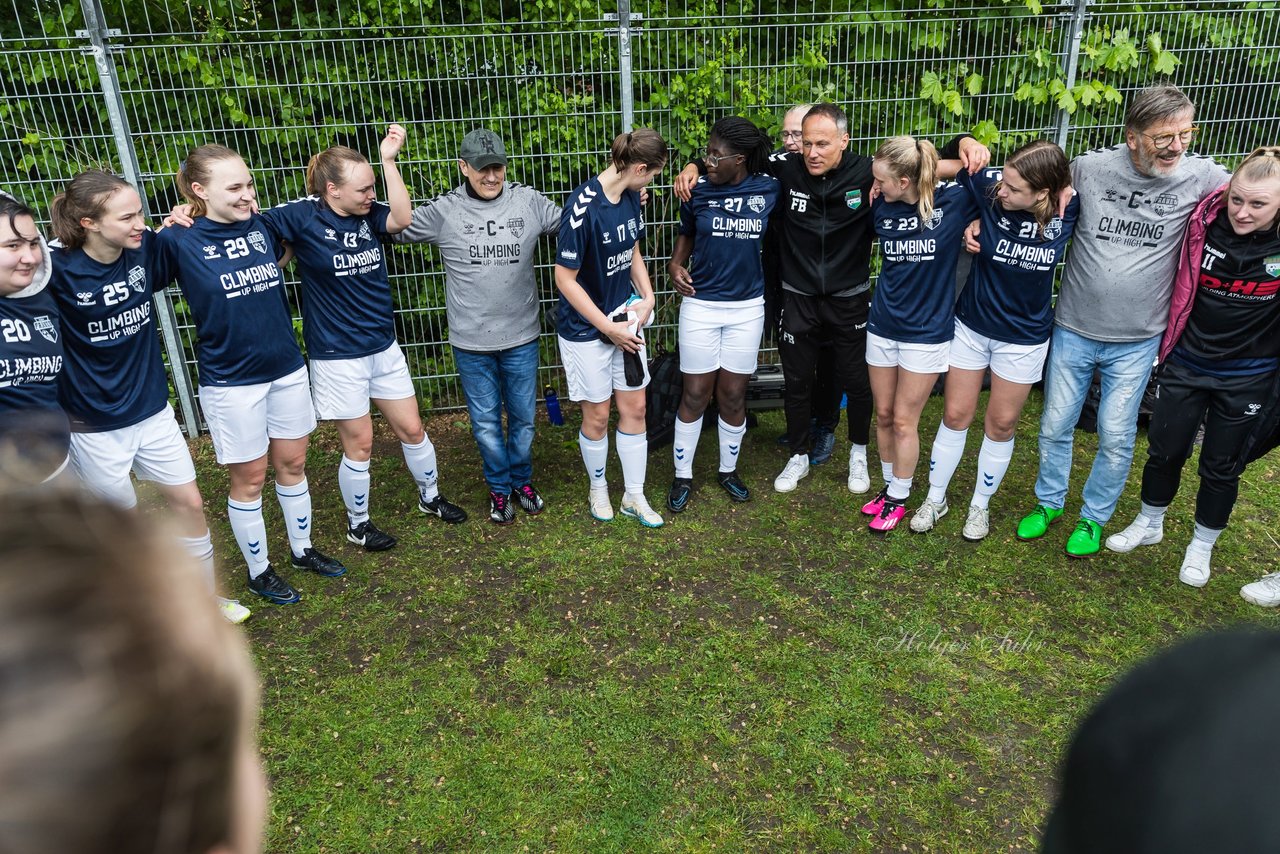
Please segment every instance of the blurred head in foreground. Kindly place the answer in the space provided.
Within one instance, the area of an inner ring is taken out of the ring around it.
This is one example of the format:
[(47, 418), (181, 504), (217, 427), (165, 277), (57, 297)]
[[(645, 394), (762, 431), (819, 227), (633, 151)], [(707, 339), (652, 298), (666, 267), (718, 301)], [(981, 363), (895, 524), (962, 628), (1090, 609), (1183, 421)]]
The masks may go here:
[(1049, 818), (1042, 847), (1043, 854), (1244, 854), (1248, 852), (1280, 851), (1280, 811), (1274, 806), (1275, 760), (1266, 740), (1280, 707), (1280, 634), (1237, 631), (1194, 638), (1137, 666), (1106, 694), (1077, 730), (1061, 771), (1062, 790)]
[(0, 494), (0, 793), (0, 851), (16, 854), (90, 854), (112, 852), (160, 854), (254, 854), (261, 851), (267, 792), (256, 745), (257, 688), (245, 642), (210, 604), (195, 572), (174, 572), (174, 564), (189, 560), (180, 547), (158, 537), (144, 516), (56, 491)]

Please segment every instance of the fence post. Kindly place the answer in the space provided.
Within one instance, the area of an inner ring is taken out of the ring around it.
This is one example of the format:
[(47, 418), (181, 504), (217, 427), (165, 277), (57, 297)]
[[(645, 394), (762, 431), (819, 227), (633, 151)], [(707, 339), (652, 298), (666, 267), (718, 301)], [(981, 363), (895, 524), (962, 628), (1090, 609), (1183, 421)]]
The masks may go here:
[[(118, 153), (125, 179), (139, 190), (145, 215), (149, 215), (146, 194), (142, 192), (140, 177), (141, 172), (129, 127), (108, 39), (121, 35), (119, 29), (108, 29), (100, 0), (80, 0), (87, 29), (76, 31), (76, 36), (91, 42), (82, 52), (93, 56)], [(199, 432), (199, 422), (196, 416), (194, 391), (186, 367), (184, 350), (178, 337), (176, 315), (167, 294), (162, 291), (154, 294), (153, 298), (166, 352), (169, 359), (172, 381), (179, 400), (180, 415), (186, 434), (193, 439)]]
[[(621, 96), (622, 132), (629, 132), (634, 128), (634, 93), (632, 73), (632, 37), (637, 33), (639, 28), (632, 28), (632, 22), (644, 19), (641, 13), (630, 13), (630, 0), (618, 0), (618, 11), (615, 15), (609, 12), (604, 15), (605, 20), (617, 20), (619, 25), (616, 31), (618, 38), (618, 50)], [(613, 34), (615, 30), (608, 30), (608, 34)]]
[[(1063, 52), (1066, 64), (1066, 73), (1065, 84), (1068, 90), (1074, 87), (1076, 80), (1080, 47), (1084, 25), (1090, 0), (1072, 0), (1072, 10), (1065, 15), (1069, 18), (1068, 26), (1064, 37)], [(1070, 129), (1070, 115), (1065, 109), (1059, 108), (1056, 132), (1056, 142), (1065, 152), (1067, 147), (1067, 139)]]

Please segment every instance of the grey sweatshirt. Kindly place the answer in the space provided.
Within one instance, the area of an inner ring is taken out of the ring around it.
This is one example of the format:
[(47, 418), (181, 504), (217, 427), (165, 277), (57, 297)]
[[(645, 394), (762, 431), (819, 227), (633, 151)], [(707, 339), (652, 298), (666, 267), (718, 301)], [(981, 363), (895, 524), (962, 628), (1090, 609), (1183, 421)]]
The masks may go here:
[(1074, 159), (1071, 164), (1073, 185), (1079, 196), (1081, 207), (1054, 315), (1057, 324), (1084, 337), (1103, 342), (1136, 342), (1162, 334), (1167, 322), (1179, 250), (1188, 219), (1196, 204), (1230, 177), (1228, 171), (1208, 157), (1186, 154), (1171, 176), (1147, 176), (1136, 170), (1125, 143), (1110, 148), (1093, 150)]
[(490, 202), (471, 196), (464, 184), (414, 209), (410, 226), (392, 238), (397, 243), (429, 243), (438, 245), (445, 265), (446, 309), (450, 342), (460, 349), (482, 352), (502, 350), (535, 341), (540, 331), (538, 298), (533, 263), (535, 246), (542, 235), (558, 232), (562, 209), (537, 191), (518, 183), (504, 182), (503, 192)]

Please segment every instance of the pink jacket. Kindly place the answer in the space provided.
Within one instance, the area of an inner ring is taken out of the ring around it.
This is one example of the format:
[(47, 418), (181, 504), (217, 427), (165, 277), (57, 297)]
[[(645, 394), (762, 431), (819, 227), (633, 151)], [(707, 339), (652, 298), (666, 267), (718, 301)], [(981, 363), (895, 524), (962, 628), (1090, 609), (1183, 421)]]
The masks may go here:
[(1207, 228), (1219, 212), (1225, 207), (1227, 183), (1206, 197), (1197, 206), (1191, 215), (1181, 249), (1181, 255), (1175, 276), (1168, 323), (1160, 345), (1159, 360), (1163, 362), (1175, 346), (1184, 330), (1193, 305), (1203, 253)]

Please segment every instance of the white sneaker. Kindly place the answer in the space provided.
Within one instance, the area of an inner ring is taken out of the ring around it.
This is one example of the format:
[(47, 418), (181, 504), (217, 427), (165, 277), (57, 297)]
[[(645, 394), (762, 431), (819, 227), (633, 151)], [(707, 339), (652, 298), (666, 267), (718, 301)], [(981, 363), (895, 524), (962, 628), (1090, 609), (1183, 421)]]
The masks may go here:
[(965, 524), (962, 529), (962, 538), (972, 542), (979, 542), (989, 534), (989, 513), (988, 509), (971, 504)]
[(607, 486), (600, 488), (591, 487), (589, 491), (589, 504), (592, 517), (599, 521), (606, 522), (612, 521), (614, 517), (614, 511), (609, 496)]
[(868, 471), (868, 466), (866, 458), (851, 452), (849, 463), (847, 488), (852, 494), (864, 494), (870, 490), (870, 481)]
[(1194, 541), (1186, 550), (1179, 574), (1179, 580), (1183, 583), (1196, 588), (1204, 587), (1208, 582), (1211, 572), (1210, 562), (1212, 551), (1196, 546)]
[(247, 608), (242, 605), (236, 600), (217, 597), (218, 606), (221, 614), (229, 623), (237, 625), (245, 622), (250, 617), (252, 612)]
[(927, 499), (914, 514), (909, 524), (911, 530), (918, 533), (926, 532), (934, 528), (937, 522), (948, 513), (949, 509), (946, 499), (939, 503), (935, 503)]
[(1127, 553), (1140, 546), (1156, 544), (1163, 540), (1163, 525), (1162, 520), (1153, 526), (1149, 525), (1145, 517), (1139, 515), (1134, 522), (1120, 532), (1110, 535), (1105, 542), (1108, 549), (1118, 553)]
[(1280, 604), (1280, 572), (1265, 575), (1257, 581), (1245, 585), (1240, 588), (1240, 594), (1246, 600), (1254, 604), (1264, 607), (1275, 607)]
[(809, 459), (807, 454), (798, 454), (792, 456), (783, 470), (774, 481), (774, 488), (776, 492), (789, 492), (795, 490), (799, 481), (809, 474)]
[(644, 495), (634, 495), (630, 493), (625, 493), (620, 503), (620, 512), (624, 515), (638, 520), (647, 528), (658, 528), (664, 526), (664, 521), (661, 515), (651, 508)]

